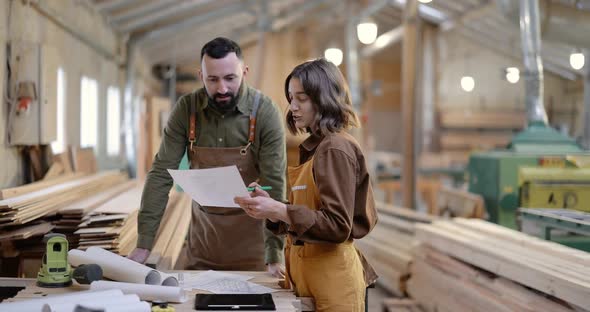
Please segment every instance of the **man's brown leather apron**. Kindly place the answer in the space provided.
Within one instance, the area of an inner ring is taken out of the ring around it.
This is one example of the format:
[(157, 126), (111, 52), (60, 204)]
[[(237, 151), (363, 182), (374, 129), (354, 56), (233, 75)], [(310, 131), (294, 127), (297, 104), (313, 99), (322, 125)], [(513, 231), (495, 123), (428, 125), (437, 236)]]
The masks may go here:
[[(249, 217), (242, 209), (201, 206), (193, 200), (192, 205), (192, 218), (189, 231), (188, 246), (186, 250), (187, 262), (186, 269), (197, 270), (253, 270), (260, 271), (265, 270), (264, 253), (263, 221)], [(195, 145), (196, 119), (196, 106), (194, 100), (191, 106), (191, 110), (188, 153), (191, 169), (202, 169), (233, 165), (237, 166), (246, 185), (256, 180), (259, 175), (253, 153), (250, 148), (254, 140), (256, 115), (260, 100), (260, 93), (257, 92), (250, 116), (249, 140), (247, 145), (238, 147), (221, 148), (211, 147), (199, 147)]]

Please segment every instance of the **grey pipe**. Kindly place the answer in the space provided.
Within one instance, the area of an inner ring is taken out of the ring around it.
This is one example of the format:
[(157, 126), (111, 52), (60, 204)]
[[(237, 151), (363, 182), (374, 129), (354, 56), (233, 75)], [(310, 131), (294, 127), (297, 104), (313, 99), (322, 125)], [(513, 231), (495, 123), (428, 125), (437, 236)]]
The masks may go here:
[(541, 49), (539, 18), (539, 8), (537, 0), (520, 0), (520, 22), (521, 38), (523, 57), (525, 68), (525, 83), (527, 120), (529, 125), (534, 124), (543, 124), (547, 125), (547, 117), (543, 103), (543, 67), (540, 53)]
[(584, 70), (585, 71), (584, 76), (584, 97), (583, 95), (584, 103), (584, 108), (583, 131), (583, 147), (590, 150), (590, 63), (589, 65), (590, 59), (590, 49), (585, 52), (585, 60), (586, 62)]
[[(559, 43), (581, 47), (590, 47), (590, 36), (587, 35), (590, 33), (590, 13), (586, 11), (552, 1), (542, 1), (538, 0), (536, 6), (541, 4), (538, 17), (542, 26), (541, 31), (543, 40), (549, 42)], [(496, 0), (497, 7), (502, 14), (508, 17), (508, 19), (516, 23), (519, 17), (518, 10), (518, 2), (513, 0)]]

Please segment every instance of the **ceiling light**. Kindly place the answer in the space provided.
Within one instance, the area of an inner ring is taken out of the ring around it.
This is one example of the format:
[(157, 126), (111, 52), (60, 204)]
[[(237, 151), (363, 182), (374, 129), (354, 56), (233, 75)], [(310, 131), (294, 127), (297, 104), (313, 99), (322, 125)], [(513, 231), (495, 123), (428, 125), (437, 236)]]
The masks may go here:
[(327, 48), (324, 53), (324, 57), (329, 61), (333, 63), (337, 66), (338, 66), (342, 63), (343, 57), (343, 51), (337, 48)]
[(570, 54), (570, 59), (569, 57), (570, 64), (573, 69), (578, 70), (584, 67), (585, 62), (585, 58), (583, 53), (575, 52)]
[(429, 3), (433, 0), (418, 0), (419, 2), (424, 3)]
[(374, 42), (376, 40), (377, 36), (378, 28), (376, 24), (372, 22), (366, 22), (364, 23), (359, 23), (357, 26), (357, 35), (359, 40), (364, 44), (370, 44)]
[(514, 67), (510, 67), (506, 68), (506, 80), (511, 83), (514, 84), (518, 82), (520, 77), (520, 73), (518, 68)]
[(471, 92), (474, 88), (475, 86), (475, 82), (472, 76), (463, 76), (460, 83), (463, 90), (467, 92)]

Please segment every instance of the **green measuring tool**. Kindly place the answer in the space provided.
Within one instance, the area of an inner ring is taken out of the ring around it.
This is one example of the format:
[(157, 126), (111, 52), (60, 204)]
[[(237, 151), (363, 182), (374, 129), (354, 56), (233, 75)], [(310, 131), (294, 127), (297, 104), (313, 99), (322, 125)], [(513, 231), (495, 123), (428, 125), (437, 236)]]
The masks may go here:
[(43, 257), (42, 266), (38, 272), (37, 281), (37, 285), (41, 287), (49, 287), (53, 288), (58, 287), (65, 287), (72, 284), (72, 270), (67, 260), (68, 250), (68, 242), (65, 235), (57, 233), (51, 233), (45, 235), (43, 240), (46, 244), (46, 251)]

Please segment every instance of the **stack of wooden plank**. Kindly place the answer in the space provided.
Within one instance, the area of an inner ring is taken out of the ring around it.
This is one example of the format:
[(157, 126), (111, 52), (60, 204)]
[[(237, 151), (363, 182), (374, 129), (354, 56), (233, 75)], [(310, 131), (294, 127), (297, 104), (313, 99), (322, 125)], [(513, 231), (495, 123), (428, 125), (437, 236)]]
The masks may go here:
[(437, 200), (438, 214), (452, 217), (473, 218), (484, 218), (485, 214), (485, 205), (482, 195), (471, 193), (465, 190), (443, 186), (439, 189)]
[(66, 234), (71, 248), (77, 248), (80, 237), (76, 234), (73, 233), (78, 230), (81, 224), (88, 220), (92, 212), (97, 208), (122, 193), (138, 185), (137, 181), (133, 180), (131, 181), (126, 181), (113, 185), (107, 189), (95, 193), (84, 198), (78, 200), (60, 209), (58, 213), (60, 218), (59, 218), (51, 222), (55, 225), (55, 231), (61, 233)]
[(416, 225), (416, 236), (422, 245), (417, 251), (415, 263), (412, 268), (412, 276), (408, 284), (408, 293), (429, 311), (570, 311), (574, 308), (579, 310), (590, 307), (590, 254), (554, 243), (545, 241), (479, 219), (456, 219)]
[(406, 298), (388, 298), (382, 301), (382, 311), (385, 312), (423, 312), (423, 310), (416, 301)]
[(126, 256), (135, 246), (137, 235), (137, 215), (139, 210), (143, 185), (137, 185), (115, 196), (110, 200), (97, 207), (89, 214), (83, 218), (78, 230), (73, 233), (80, 236), (78, 248), (83, 250), (94, 245)]
[[(106, 188), (114, 183), (118, 183), (126, 179), (126, 174), (112, 171), (86, 176), (71, 176), (65, 180), (57, 179), (53, 179), (46, 182), (40, 182), (34, 186), (27, 186), (21, 187), (27, 191), (2, 190), (3, 197), (9, 194), (19, 194), (6, 199), (0, 200), (0, 227), (12, 226), (25, 224), (44, 216), (56, 213), (61, 207), (95, 192)], [(38, 188), (40, 184), (42, 187)]]
[(522, 129), (525, 125), (525, 113), (521, 111), (507, 112), (482, 111), (478, 112), (451, 111), (439, 112), (440, 127), (441, 131), (436, 132), (438, 136), (438, 141), (440, 145), (441, 151), (463, 151), (484, 150), (506, 146), (514, 134), (514, 131)]
[(354, 241), (357, 248), (362, 251), (368, 261), (374, 268), (379, 276), (377, 283), (393, 294), (404, 297), (406, 289), (406, 282), (410, 273), (410, 265), (412, 261), (412, 249), (415, 243), (414, 234), (414, 228), (416, 223), (429, 223), (434, 219), (427, 215), (418, 213), (406, 208), (401, 208), (378, 202), (377, 205), (379, 221), (373, 231), (363, 239)]
[(152, 249), (150, 255), (146, 261), (146, 264), (154, 267), (159, 270), (173, 270), (179, 256), (189, 228), (191, 217), (191, 198), (186, 193), (180, 192), (176, 192), (173, 188), (169, 196), (169, 200), (165, 211)]

